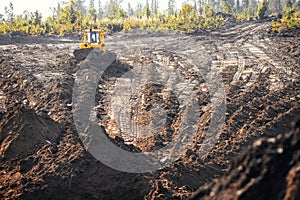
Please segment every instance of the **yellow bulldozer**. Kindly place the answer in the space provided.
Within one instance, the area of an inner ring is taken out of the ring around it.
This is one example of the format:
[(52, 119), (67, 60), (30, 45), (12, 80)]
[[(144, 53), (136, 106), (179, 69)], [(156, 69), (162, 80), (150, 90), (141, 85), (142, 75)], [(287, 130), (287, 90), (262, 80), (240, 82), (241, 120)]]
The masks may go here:
[(83, 36), (82, 41), (80, 44), (80, 49), (75, 50), (73, 53), (77, 61), (79, 61), (84, 60), (87, 56), (93, 49), (97, 49), (105, 52), (106, 48), (104, 41), (105, 35), (103, 31), (99, 29), (90, 28), (92, 29), (87, 29), (83, 30)]

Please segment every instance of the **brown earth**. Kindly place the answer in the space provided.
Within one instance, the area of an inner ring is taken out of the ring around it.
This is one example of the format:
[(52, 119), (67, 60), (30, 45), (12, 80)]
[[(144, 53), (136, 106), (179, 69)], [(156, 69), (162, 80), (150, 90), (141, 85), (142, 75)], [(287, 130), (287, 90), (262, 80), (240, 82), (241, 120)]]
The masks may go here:
[[(156, 77), (171, 81), (174, 76), (170, 72), (174, 71), (185, 81), (192, 84), (191, 91), (195, 92), (199, 108), (195, 109), (194, 114), (199, 116), (196, 136), (190, 146), (176, 162), (158, 171), (141, 174), (121, 172), (108, 167), (95, 159), (84, 147), (78, 136), (73, 120), (72, 95), (76, 73), (84, 62), (75, 60), (72, 53), (77, 47), (76, 41), (59, 39), (41, 38), (37, 40), (23, 36), (17, 36), (17, 42), (10, 38), (7, 43), (7, 36), (1, 36), (0, 45), (0, 170), (0, 198), (7, 199), (182, 199), (190, 197), (197, 190), (197, 198), (210, 199), (232, 198), (249, 199), (277, 199), (275, 198), (297, 199), (299, 188), (299, 128), (286, 135), (299, 112), (300, 93), (299, 66), (300, 41), (296, 33), (294, 37), (286, 37), (268, 34), (269, 22), (251, 22), (228, 27), (222, 30), (190, 35), (132, 33), (128, 34), (116, 34), (107, 38), (107, 47), (117, 55), (117, 61), (105, 70), (98, 85), (95, 103), (96, 116), (100, 124), (114, 143), (129, 151), (136, 152), (146, 152), (164, 147), (178, 135), (183, 120), (190, 116), (184, 114), (178, 94), (169, 90), (166, 85), (143, 82), (143, 78)], [(202, 78), (205, 70), (220, 73), (226, 95), (225, 124), (219, 130), (219, 138), (216, 144), (203, 144), (205, 133), (212, 119), (211, 114), (213, 107), (208, 90), (214, 88)], [(126, 85), (133, 74), (141, 77), (141, 91), (131, 93), (131, 103), (124, 104), (132, 85)], [(126, 125), (133, 122), (139, 127), (150, 127), (147, 133), (155, 133), (150, 137), (137, 138)], [(208, 54), (209, 66), (201, 64), (201, 54), (199, 60), (193, 60), (196, 53), (202, 51), (202, 47)], [(159, 127), (153, 126), (157, 113), (166, 113), (166, 121), (158, 121)], [(199, 157), (202, 148), (206, 146), (212, 148), (205, 156)], [(270, 188), (282, 191), (278, 196), (269, 193)], [(261, 185), (276, 182), (276, 187), (271, 186), (261, 187)], [(128, 122), (128, 115), (136, 118)], [(125, 105), (124, 114), (119, 107)], [(120, 111), (120, 118), (113, 117)], [(218, 181), (212, 180), (226, 175)]]
[(300, 120), (298, 120), (291, 132), (284, 134), (280, 134), (273, 138), (264, 139), (260, 139), (256, 141), (231, 164), (225, 176), (214, 182), (199, 189), (190, 199), (256, 199), (300, 199), (299, 180), (300, 152)]

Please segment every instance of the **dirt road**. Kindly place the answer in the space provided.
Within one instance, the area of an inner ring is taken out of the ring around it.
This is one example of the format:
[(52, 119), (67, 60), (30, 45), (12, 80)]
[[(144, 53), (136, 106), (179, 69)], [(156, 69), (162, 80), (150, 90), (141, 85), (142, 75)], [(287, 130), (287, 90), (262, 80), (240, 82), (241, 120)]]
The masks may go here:
[[(7, 44), (7, 36), (2, 36), (0, 48), (0, 145), (0, 198), (44, 199), (180, 199), (188, 197), (201, 186), (224, 174), (229, 164), (245, 149), (257, 139), (263, 137), (273, 137), (290, 130), (290, 123), (299, 112), (300, 93), (299, 78), (299, 66), (300, 44), (299, 37), (277, 37), (267, 33), (269, 22), (257, 23), (252, 22), (238, 25), (223, 30), (191, 35), (134, 33), (126, 34), (119, 33), (106, 37), (108, 50), (117, 54), (117, 61), (104, 71), (97, 86), (94, 115), (112, 141), (126, 150), (134, 152), (151, 152), (165, 147), (179, 136), (187, 133), (193, 137), (182, 140), (182, 146), (187, 148), (177, 160), (163, 169), (153, 172), (138, 174), (121, 172), (110, 168), (95, 159), (89, 152), (84, 149), (73, 121), (73, 108), (72, 93), (78, 70), (85, 64), (76, 62), (72, 53), (78, 46), (78, 41), (55, 39), (28, 38)], [(210, 123), (216, 119), (220, 122), (215, 130), (213, 137), (209, 137)]]

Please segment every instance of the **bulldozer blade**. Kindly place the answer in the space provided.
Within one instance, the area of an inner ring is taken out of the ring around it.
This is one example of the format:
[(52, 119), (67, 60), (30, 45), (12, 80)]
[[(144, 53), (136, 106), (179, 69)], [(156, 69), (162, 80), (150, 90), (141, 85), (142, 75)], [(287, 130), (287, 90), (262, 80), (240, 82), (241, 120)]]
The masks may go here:
[(89, 48), (84, 48), (86, 49), (78, 49), (74, 50), (73, 54), (77, 62), (79, 62), (85, 60), (85, 59), (93, 49)]

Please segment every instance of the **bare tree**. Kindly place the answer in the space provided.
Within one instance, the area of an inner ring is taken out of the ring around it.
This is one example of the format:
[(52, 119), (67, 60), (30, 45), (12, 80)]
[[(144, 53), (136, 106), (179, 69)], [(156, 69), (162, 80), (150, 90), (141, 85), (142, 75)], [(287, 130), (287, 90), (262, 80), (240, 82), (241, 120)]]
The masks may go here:
[(12, 22), (14, 21), (14, 16), (15, 18), (14, 11), (14, 7), (12, 2), (10, 2), (9, 5), (9, 7), (6, 7), (5, 5), (5, 14), (7, 17), (7, 21)]
[(101, 19), (103, 16), (103, 8), (102, 7), (101, 0), (98, 0), (98, 15)]
[(4, 17), (3, 19), (4, 15), (2, 14), (0, 14), (0, 24), (4, 23)]
[(176, 5), (175, 4), (175, 0), (169, 0), (168, 5), (168, 14), (170, 15), (174, 15), (175, 13)]
[(82, 11), (80, 12), (84, 15), (88, 14), (87, 13), (86, 9), (84, 5), (85, 0), (77, 0), (75, 1), (77, 5), (77, 10)]
[(127, 10), (128, 16), (133, 16), (134, 15), (134, 11), (130, 3), (128, 3), (128, 7)]
[(138, 2), (135, 10), (135, 15), (137, 16), (141, 16), (143, 12), (143, 7), (142, 3)]
[(159, 14), (158, 13), (158, 6), (159, 8), (158, 4), (158, 0), (152, 0), (151, 5), (151, 12), (155, 15)]
[(90, 8), (95, 8), (94, 0), (90, 0), (89, 8), (92, 9)]

